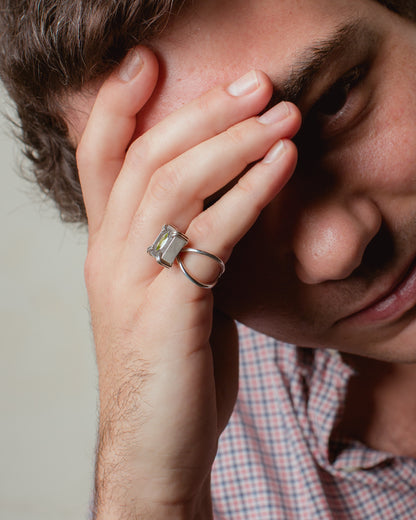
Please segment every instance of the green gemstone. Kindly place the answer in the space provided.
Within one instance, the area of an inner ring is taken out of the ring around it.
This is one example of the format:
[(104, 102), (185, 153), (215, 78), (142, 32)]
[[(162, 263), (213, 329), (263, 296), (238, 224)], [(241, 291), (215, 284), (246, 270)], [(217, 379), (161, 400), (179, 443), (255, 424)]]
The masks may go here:
[(156, 246), (156, 251), (160, 251), (163, 248), (167, 241), (169, 237), (169, 233), (168, 232), (164, 234), (159, 241)]

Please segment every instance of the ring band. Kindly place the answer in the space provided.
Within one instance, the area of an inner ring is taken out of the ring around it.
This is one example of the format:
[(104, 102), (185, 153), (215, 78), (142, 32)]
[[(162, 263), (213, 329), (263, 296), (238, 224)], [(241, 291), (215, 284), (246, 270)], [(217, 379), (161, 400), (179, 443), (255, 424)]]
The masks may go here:
[(225, 270), (225, 264), (220, 258), (213, 254), (205, 251), (193, 248), (183, 248), (179, 254), (186, 252), (200, 254), (208, 257), (212, 259), (217, 262), (220, 267), (220, 271), (216, 278), (214, 282), (210, 283), (204, 283), (198, 280), (191, 275), (186, 269), (180, 256), (178, 255), (176, 259), (182, 271), (188, 279), (198, 286), (202, 288), (210, 289), (214, 287)]
[[(218, 280), (225, 270), (225, 264), (220, 258), (213, 254), (202, 250), (189, 247), (185, 247), (189, 241), (188, 237), (170, 225), (164, 225), (161, 231), (153, 244), (147, 250), (148, 254), (155, 258), (158, 263), (164, 267), (170, 268), (176, 260), (185, 276), (193, 283), (199, 287), (209, 289), (215, 286)], [(186, 252), (191, 253), (200, 254), (212, 259), (219, 265), (220, 271), (216, 278), (213, 282), (205, 283), (193, 277), (187, 270), (182, 260), (179, 255)]]

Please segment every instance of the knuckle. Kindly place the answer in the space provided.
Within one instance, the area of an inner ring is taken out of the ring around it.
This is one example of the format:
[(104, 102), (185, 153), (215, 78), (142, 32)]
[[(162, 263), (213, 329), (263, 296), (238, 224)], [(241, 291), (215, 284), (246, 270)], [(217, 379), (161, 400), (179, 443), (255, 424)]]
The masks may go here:
[(250, 176), (247, 175), (240, 178), (237, 183), (236, 187), (250, 206), (253, 209), (257, 212), (259, 212), (263, 209), (263, 205), (262, 198), (259, 192), (258, 187), (255, 182), (250, 179)]
[(133, 142), (129, 147), (126, 154), (125, 159), (125, 165), (130, 166), (137, 167), (142, 165), (147, 162), (152, 150), (154, 145), (153, 140), (150, 135), (144, 134)]
[(192, 222), (191, 231), (192, 236), (197, 242), (201, 238), (209, 236), (213, 234), (215, 226), (215, 211), (213, 207), (211, 207), (209, 212), (205, 212), (201, 214)]
[(199, 118), (204, 116), (204, 121), (211, 128), (214, 133), (219, 133), (223, 131), (228, 120), (227, 115), (231, 109), (230, 96), (226, 95), (223, 87), (217, 86), (202, 95), (194, 100), (191, 105), (198, 115)]
[(149, 189), (152, 197), (156, 200), (165, 200), (176, 196), (179, 190), (181, 180), (181, 176), (180, 172), (174, 163), (168, 163), (157, 170), (150, 180)]
[(198, 98), (194, 100), (192, 107), (195, 108), (197, 113), (199, 112), (200, 116), (204, 117), (205, 124), (210, 128), (214, 135), (221, 133), (229, 123), (229, 114), (232, 109), (232, 101), (230, 104), (230, 96), (225, 94), (225, 88), (220, 86), (215, 87)]
[(252, 194), (256, 192), (254, 184), (249, 178), (249, 176), (245, 175), (241, 177), (240, 178), (237, 183), (237, 189), (238, 189), (245, 194), (250, 195), (254, 195)]
[(245, 136), (246, 134), (245, 130), (242, 125), (234, 125), (226, 130), (225, 133), (227, 137), (231, 140), (232, 144), (234, 144), (241, 145), (244, 141)]
[(195, 105), (196, 109), (203, 113), (209, 113), (212, 111), (213, 105), (218, 100), (220, 91), (221, 90), (217, 87), (214, 88), (201, 96), (195, 100)]

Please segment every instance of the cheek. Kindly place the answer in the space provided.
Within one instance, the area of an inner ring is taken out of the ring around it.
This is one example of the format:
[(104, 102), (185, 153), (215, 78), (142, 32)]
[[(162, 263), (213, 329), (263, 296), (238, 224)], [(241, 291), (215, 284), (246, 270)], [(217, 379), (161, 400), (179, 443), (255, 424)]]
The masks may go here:
[(380, 85), (376, 100), (377, 108), (366, 130), (367, 144), (364, 139), (360, 154), (363, 164), (363, 171), (371, 172), (371, 177), (375, 179), (379, 187), (395, 195), (412, 194), (416, 193), (416, 92), (414, 79), (416, 75), (416, 68), (409, 63), (402, 63), (397, 59), (399, 65), (389, 62), (390, 70), (394, 71)]
[(374, 175), (380, 186), (390, 190), (392, 194), (402, 194), (404, 190), (414, 193), (416, 189), (416, 98), (412, 104), (400, 105), (393, 104), (381, 114), (374, 135), (374, 152), (370, 157), (375, 165)]
[(360, 133), (341, 150), (335, 151), (330, 158), (330, 166), (336, 169), (339, 179), (348, 180), (348, 184), (366, 192), (375, 197), (393, 196), (400, 197), (416, 194), (416, 105), (412, 111), (395, 106), (381, 108), (375, 116), (370, 119), (365, 128), (359, 129)]

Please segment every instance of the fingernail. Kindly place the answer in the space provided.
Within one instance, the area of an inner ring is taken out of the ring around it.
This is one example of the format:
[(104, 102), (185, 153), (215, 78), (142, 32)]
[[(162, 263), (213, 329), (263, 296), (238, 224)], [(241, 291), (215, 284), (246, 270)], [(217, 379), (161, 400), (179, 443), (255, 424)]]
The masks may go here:
[(143, 61), (137, 49), (134, 49), (126, 56), (119, 69), (118, 73), (119, 77), (122, 81), (127, 82), (133, 79), (139, 73), (143, 66)]
[(267, 164), (271, 163), (281, 158), (284, 154), (286, 150), (286, 146), (284, 141), (280, 140), (271, 148), (262, 161)]
[(228, 86), (227, 90), (229, 94), (236, 97), (246, 95), (255, 91), (259, 87), (259, 83), (257, 75), (255, 71), (251, 71)]
[(283, 120), (289, 116), (291, 112), (289, 106), (286, 102), (281, 102), (273, 107), (262, 115), (258, 117), (258, 121), (263, 124), (267, 125), (272, 124), (279, 122)]

